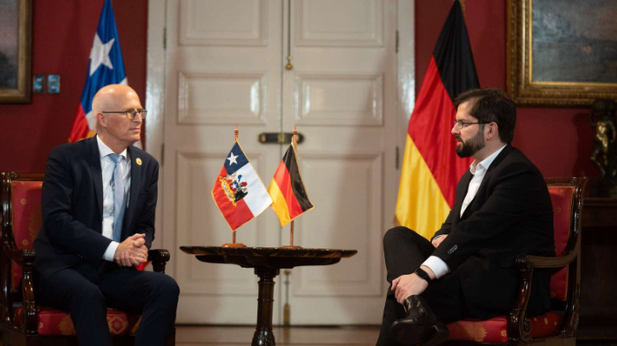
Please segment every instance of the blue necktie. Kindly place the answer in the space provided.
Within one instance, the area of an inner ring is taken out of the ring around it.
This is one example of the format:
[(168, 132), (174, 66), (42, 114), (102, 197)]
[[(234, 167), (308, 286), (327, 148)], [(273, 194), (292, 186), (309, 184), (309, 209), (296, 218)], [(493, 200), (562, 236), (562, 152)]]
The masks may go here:
[(122, 226), (124, 213), (126, 206), (125, 204), (124, 181), (122, 177), (120, 163), (124, 157), (116, 153), (108, 155), (114, 163), (114, 171), (110, 183), (114, 193), (114, 223), (113, 227), (112, 240), (117, 242), (121, 242)]

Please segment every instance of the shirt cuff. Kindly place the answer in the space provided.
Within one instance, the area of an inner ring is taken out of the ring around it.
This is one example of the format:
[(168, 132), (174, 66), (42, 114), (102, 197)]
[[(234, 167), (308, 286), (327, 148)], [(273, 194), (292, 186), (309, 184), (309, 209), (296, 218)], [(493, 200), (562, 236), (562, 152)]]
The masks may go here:
[(111, 242), (106, 250), (104, 254), (103, 259), (110, 262), (114, 262), (114, 257), (116, 250), (119, 245), (119, 243), (114, 241), (111, 241)]
[(431, 269), (435, 275), (437, 279), (445, 275), (449, 270), (446, 263), (440, 258), (436, 256), (431, 256), (421, 265), (424, 265)]

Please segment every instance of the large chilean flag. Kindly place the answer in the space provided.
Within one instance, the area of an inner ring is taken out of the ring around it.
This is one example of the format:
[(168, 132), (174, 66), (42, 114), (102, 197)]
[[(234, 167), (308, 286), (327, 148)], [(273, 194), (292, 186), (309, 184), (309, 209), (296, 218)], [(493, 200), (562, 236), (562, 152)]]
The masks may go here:
[(98, 90), (107, 85), (112, 84), (121, 84), (128, 85), (124, 67), (118, 34), (113, 10), (111, 0), (106, 0), (102, 11), (100, 17), (90, 54), (88, 73), (83, 91), (82, 90), (81, 101), (78, 107), (69, 139), (69, 142), (74, 142), (86, 138), (92, 137), (95, 133), (96, 114), (92, 114), (92, 101)]
[(456, 111), (452, 102), (458, 94), (470, 89), (480, 88), (461, 6), (458, 0), (453, 5), (441, 32), (426, 73), (409, 124), (395, 216), (395, 221), (399, 224), (410, 228), (429, 239), (441, 226), (455, 201), (455, 191), (457, 182), (472, 162), (471, 158), (461, 159), (456, 155), (455, 148), (457, 143), (451, 132)]

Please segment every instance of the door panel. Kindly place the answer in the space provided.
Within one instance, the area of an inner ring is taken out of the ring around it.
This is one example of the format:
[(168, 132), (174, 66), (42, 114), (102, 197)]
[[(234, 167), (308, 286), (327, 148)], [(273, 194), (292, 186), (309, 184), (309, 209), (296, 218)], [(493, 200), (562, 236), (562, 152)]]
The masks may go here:
[(244, 125), (252, 124), (257, 125), (265, 125), (267, 113), (266, 100), (267, 80), (267, 73), (243, 73), (239, 72), (219, 73), (190, 73), (180, 72), (178, 87), (178, 123), (184, 125), (200, 124), (209, 125), (232, 125), (237, 123)]
[(179, 40), (181, 45), (214, 46), (267, 46), (268, 26), (268, 0), (225, 0), (225, 5), (219, 0), (182, 0), (180, 4), (180, 36)]
[(301, 125), (307, 125), (326, 126), (331, 125), (354, 126), (368, 126), (372, 125), (379, 126), (383, 124), (383, 80), (382, 75), (342, 74), (307, 74), (303, 75), (297, 73), (295, 78), (297, 90), (293, 90), (299, 98), (295, 112), (295, 123)]
[(383, 15), (384, 1), (380, 0), (298, 0), (293, 4), (297, 6), (294, 8), (296, 23), (296, 46), (308, 46), (323, 47), (327, 46), (338, 47), (381, 47), (383, 43)]
[[(318, 207), (303, 217), (296, 220), (298, 242), (307, 247), (327, 247), (342, 238), (345, 248), (358, 249), (358, 254), (331, 267), (314, 267), (298, 268), (297, 275), (293, 277), (293, 296), (301, 297), (322, 296), (342, 296), (374, 294), (380, 294), (383, 280), (380, 276), (380, 248), (378, 242), (367, 242), (379, 227), (380, 213), (375, 211), (380, 209), (383, 156), (379, 154), (352, 155), (344, 153), (324, 153), (302, 155), (301, 169), (307, 185), (316, 186), (330, 193), (311, 195), (313, 203)], [(345, 206), (354, 201), (354, 209)]]

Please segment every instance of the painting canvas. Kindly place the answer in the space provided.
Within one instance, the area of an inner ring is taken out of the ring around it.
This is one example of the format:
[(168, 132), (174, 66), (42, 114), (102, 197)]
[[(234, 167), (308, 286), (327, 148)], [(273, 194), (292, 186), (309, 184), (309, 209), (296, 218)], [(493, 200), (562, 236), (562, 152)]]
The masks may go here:
[(613, 0), (590, 0), (586, 1), (566, 0), (516, 0), (509, 2), (508, 11), (509, 24), (508, 29), (508, 91), (517, 104), (528, 105), (574, 106), (590, 105), (595, 98), (617, 98), (617, 11), (617, 2)]
[(0, 0), (0, 102), (30, 102), (30, 60), (31, 5), (30, 0)]
[(534, 81), (569, 81), (583, 83), (617, 83), (617, 21), (615, 17), (617, 13), (617, 2), (613, 0), (591, 0), (583, 1), (543, 0), (534, 2), (533, 11), (533, 71), (532, 75)]

